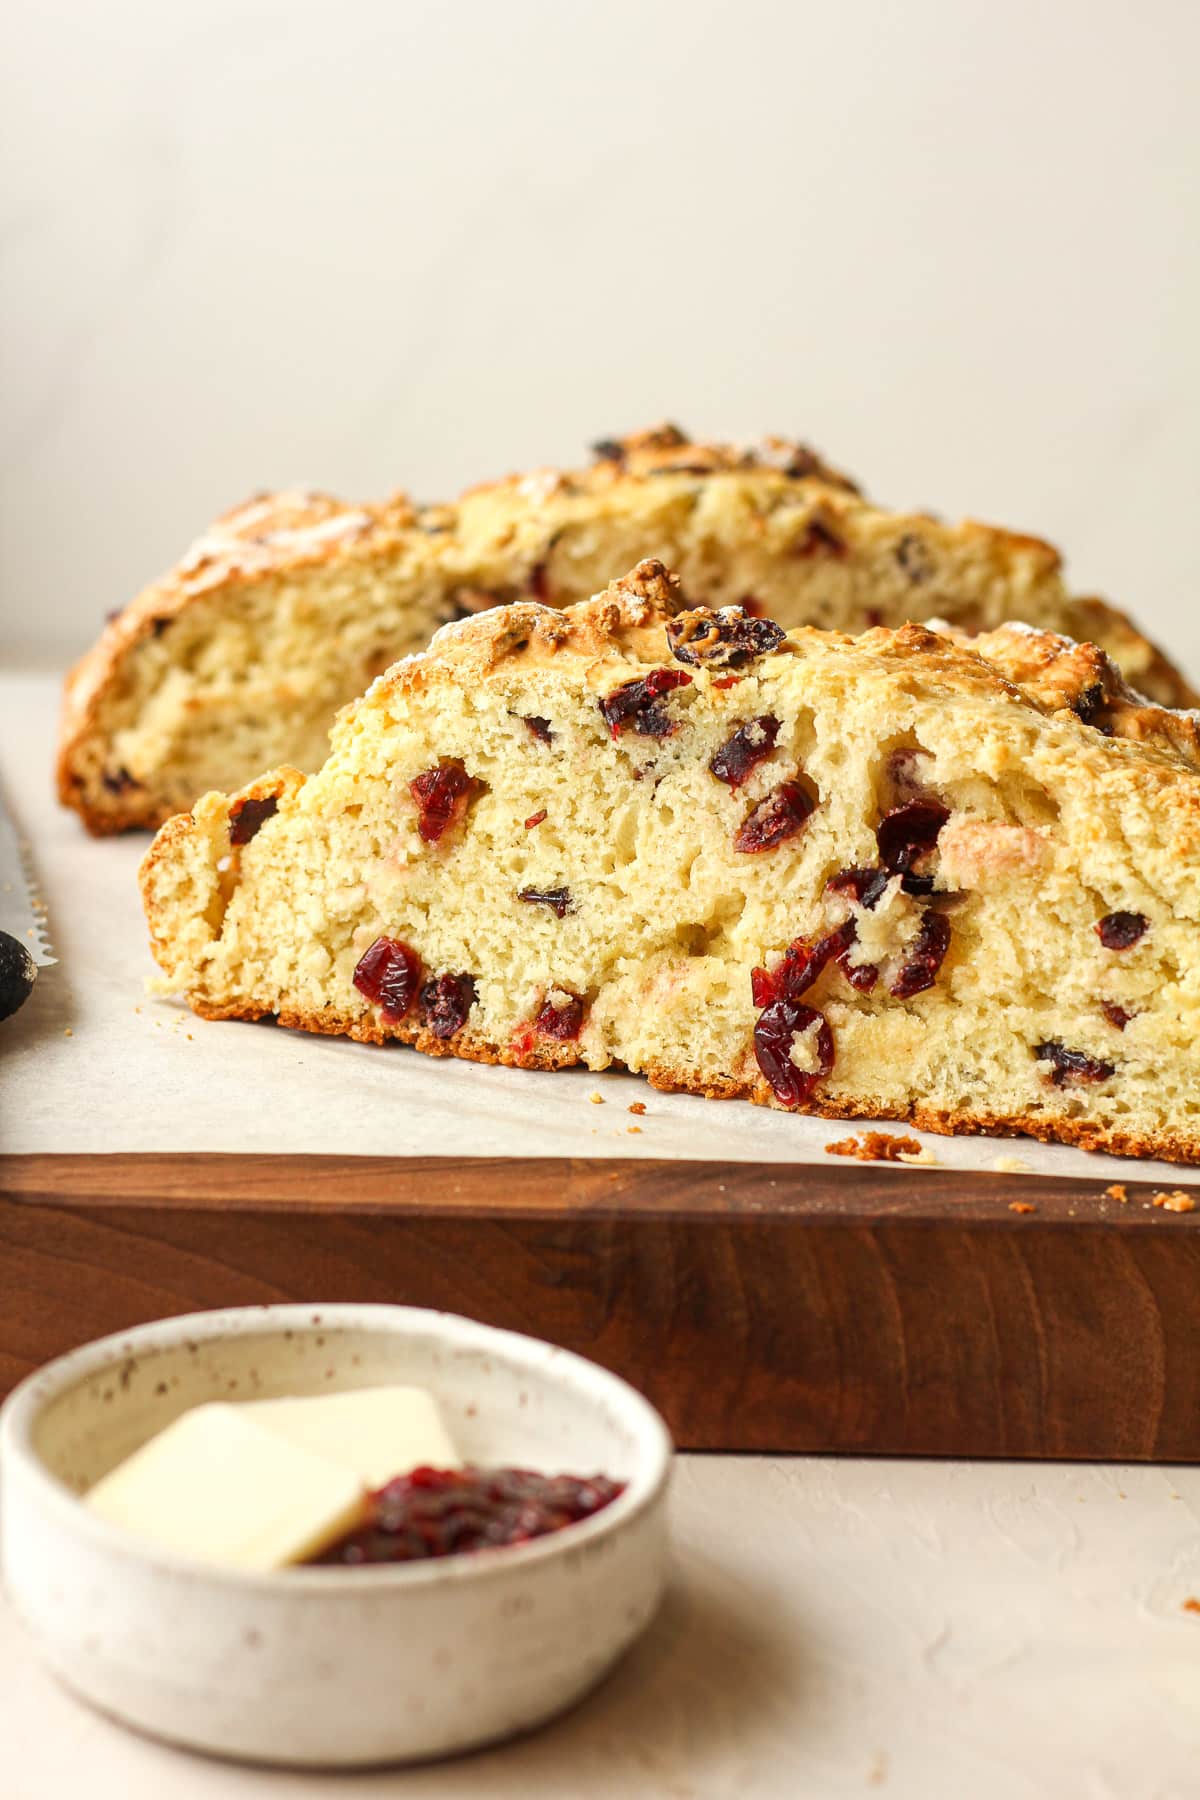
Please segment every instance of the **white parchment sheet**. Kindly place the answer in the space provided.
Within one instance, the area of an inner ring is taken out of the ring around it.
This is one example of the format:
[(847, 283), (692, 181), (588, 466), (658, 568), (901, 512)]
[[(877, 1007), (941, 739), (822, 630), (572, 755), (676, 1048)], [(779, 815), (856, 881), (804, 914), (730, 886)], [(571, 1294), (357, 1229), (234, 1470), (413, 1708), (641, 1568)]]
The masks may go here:
[[(53, 798), (51, 774), (60, 685), (53, 675), (0, 674), (0, 781), (6, 803), (31, 842), (59, 965), (43, 971), (28, 1005), (0, 1027), (0, 1148), (7, 1153), (189, 1151), (475, 1156), (617, 1156), (817, 1162), (830, 1169), (824, 1145), (866, 1127), (788, 1115), (745, 1104), (657, 1093), (638, 1077), (580, 1071), (548, 1075), (427, 1058), (400, 1046), (382, 1049), (260, 1025), (197, 1020), (181, 1003), (147, 997), (145, 979), (154, 973), (135, 877), (147, 838), (91, 840)], [(1178, 1182), (1185, 1172), (1165, 1164), (1116, 1159), (1022, 1140), (955, 1139), (917, 1134), (944, 1168), (989, 1169), (1015, 1158), (1030, 1173)], [(646, 1106), (644, 1117), (628, 1113), (635, 1101)]]

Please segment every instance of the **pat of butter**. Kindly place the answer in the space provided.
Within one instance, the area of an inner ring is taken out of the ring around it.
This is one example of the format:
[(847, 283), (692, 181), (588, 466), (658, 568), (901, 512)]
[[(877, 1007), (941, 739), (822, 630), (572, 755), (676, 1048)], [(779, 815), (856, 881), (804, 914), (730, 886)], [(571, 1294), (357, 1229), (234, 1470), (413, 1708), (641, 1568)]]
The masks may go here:
[(204, 1560), (250, 1571), (267, 1571), (311, 1558), (364, 1521), (368, 1502), (361, 1475), (253, 1422), (245, 1406), (212, 1402), (185, 1413), (95, 1485), (86, 1496), (86, 1504), (100, 1516), (169, 1549)]
[(461, 1459), (447, 1431), (433, 1396), (423, 1388), (395, 1385), (312, 1396), (242, 1402), (237, 1409), (256, 1424), (296, 1445), (353, 1471), (372, 1489), (423, 1464), (445, 1469), (461, 1466)]

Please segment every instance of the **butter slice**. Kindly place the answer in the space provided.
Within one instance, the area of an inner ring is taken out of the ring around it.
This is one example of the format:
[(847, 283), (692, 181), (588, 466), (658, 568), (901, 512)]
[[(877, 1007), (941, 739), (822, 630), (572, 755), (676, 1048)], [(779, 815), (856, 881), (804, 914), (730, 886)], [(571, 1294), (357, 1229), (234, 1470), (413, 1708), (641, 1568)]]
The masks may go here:
[(207, 1561), (250, 1571), (267, 1571), (309, 1559), (365, 1521), (368, 1495), (360, 1474), (252, 1421), (251, 1407), (212, 1402), (186, 1412), (95, 1485), (84, 1501), (98, 1515), (165, 1548)]
[(462, 1461), (449, 1435), (432, 1394), (420, 1387), (395, 1385), (318, 1395), (243, 1402), (237, 1407), (248, 1419), (292, 1444), (353, 1471), (370, 1488), (377, 1488), (419, 1466), (459, 1467)]

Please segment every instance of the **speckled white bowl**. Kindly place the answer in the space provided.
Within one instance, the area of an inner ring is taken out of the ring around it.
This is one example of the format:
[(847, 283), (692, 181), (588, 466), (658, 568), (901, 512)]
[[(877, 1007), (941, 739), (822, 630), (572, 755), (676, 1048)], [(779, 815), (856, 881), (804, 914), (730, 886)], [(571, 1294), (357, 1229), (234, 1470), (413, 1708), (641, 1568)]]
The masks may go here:
[[(162, 1737), (225, 1756), (298, 1765), (354, 1765), (437, 1756), (517, 1733), (551, 1717), (587, 1691), (649, 1622), (661, 1596), (666, 1570), (666, 1494), (671, 1448), (663, 1421), (632, 1388), (596, 1365), (542, 1342), (434, 1311), (382, 1306), (331, 1305), (251, 1308), (190, 1315), (99, 1340), (48, 1365), (15, 1389), (0, 1415), (4, 1576), (9, 1597), (49, 1667), (75, 1692), (118, 1719)], [(624, 1495), (591, 1520), (525, 1546), (375, 1570), (297, 1569), (261, 1577), (218, 1569), (159, 1549), (90, 1514), (77, 1496), (183, 1410), (206, 1400), (314, 1393), (397, 1381), (422, 1384), (434, 1391), (465, 1460), (612, 1475), (628, 1482)]]

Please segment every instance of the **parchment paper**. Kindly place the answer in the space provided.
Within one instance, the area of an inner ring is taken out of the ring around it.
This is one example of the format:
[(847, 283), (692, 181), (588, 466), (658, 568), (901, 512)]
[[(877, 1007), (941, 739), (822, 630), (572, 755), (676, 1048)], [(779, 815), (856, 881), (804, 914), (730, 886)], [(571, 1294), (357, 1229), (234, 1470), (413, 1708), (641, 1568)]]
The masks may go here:
[[(427, 1058), (400, 1046), (381, 1049), (259, 1025), (197, 1020), (181, 1003), (146, 997), (145, 980), (154, 973), (135, 878), (147, 837), (94, 841), (52, 798), (51, 774), (59, 685), (53, 675), (0, 674), (0, 775), (5, 801), (31, 842), (59, 964), (43, 971), (24, 1010), (0, 1025), (0, 1148), (9, 1153), (142, 1151), (305, 1152), (376, 1155), (584, 1156), (801, 1161), (836, 1167), (824, 1144), (870, 1127), (791, 1116), (744, 1104), (657, 1093), (638, 1077), (582, 1071), (547, 1075)], [(1023, 1140), (953, 1139), (913, 1133), (931, 1148), (940, 1167), (988, 1169), (1017, 1158), (1027, 1173), (1178, 1182), (1185, 1172), (1165, 1164), (1104, 1157)], [(633, 1102), (645, 1103), (645, 1117), (628, 1113)]]

